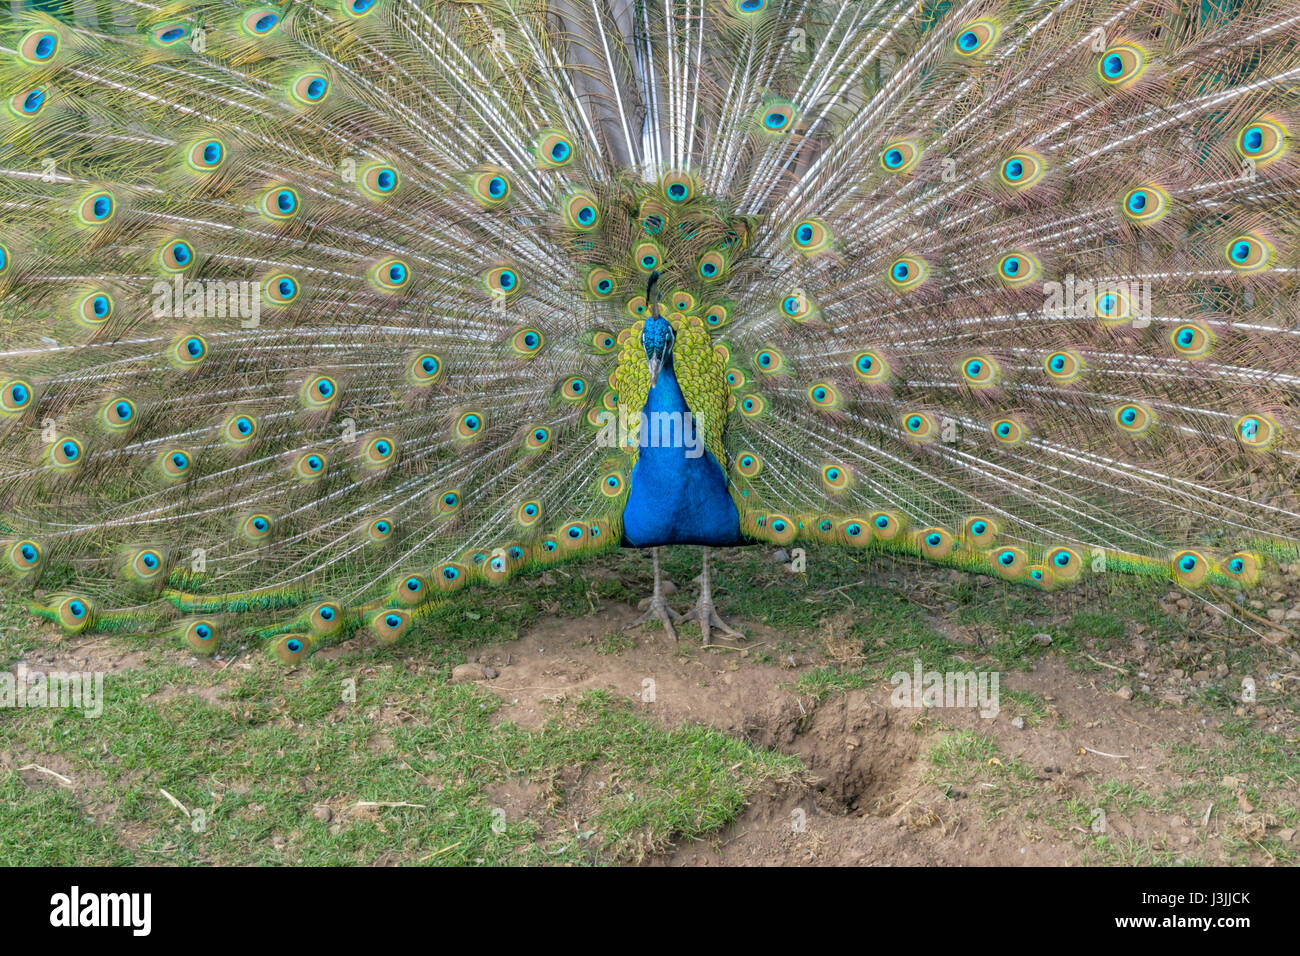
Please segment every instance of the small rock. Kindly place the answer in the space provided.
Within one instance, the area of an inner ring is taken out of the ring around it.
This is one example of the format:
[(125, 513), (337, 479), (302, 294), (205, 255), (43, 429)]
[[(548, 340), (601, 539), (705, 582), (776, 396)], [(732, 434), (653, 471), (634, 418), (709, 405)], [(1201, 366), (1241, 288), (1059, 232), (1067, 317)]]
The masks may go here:
[(678, 592), (678, 587), (671, 580), (663, 580), (661, 583), (662, 592), (666, 595), (670, 595)]
[(1198, 670), (1193, 675), (1193, 679), (1198, 682), (1208, 681), (1210, 678), (1210, 672), (1206, 670)]
[(648, 609), (652, 600), (648, 597), (642, 599), (638, 602), (637, 609), (643, 611), (648, 610)]
[(1279, 622), (1284, 619), (1286, 612), (1280, 608), (1270, 608), (1266, 613), (1268, 619), (1275, 622)]
[(1295, 828), (1287, 828), (1279, 831), (1278, 836), (1282, 841), (1288, 843), (1294, 841), (1297, 831)]
[(1222, 662), (1215, 667), (1215, 675), (1219, 678), (1225, 678), (1229, 673), (1229, 669), (1227, 665)]
[(1012, 726), (1018, 730), (1024, 730), (1026, 726), (1026, 723), (1023, 717), (1018, 716), (1012, 720)]
[(328, 806), (318, 805), (313, 808), (313, 817), (317, 820), (328, 823), (333, 819), (333, 812)]
[(469, 663), (456, 666), (452, 672), (451, 683), (461, 683), (494, 678), (499, 675), (496, 670), (477, 663)]
[(852, 736), (848, 736), (845, 740), (846, 746), (849, 749), (855, 749), (861, 746), (862, 742), (860, 738)]
[(1134, 692), (1132, 688), (1128, 686), (1121, 686), (1116, 692), (1117, 696), (1124, 700), (1132, 700), (1134, 697)]
[(775, 562), (782, 564), (788, 563), (791, 559), (789, 553), (784, 549), (779, 549), (773, 553), (772, 557)]
[(1050, 634), (1043, 632), (1033, 634), (1032, 639), (1041, 646), (1049, 646), (1054, 642)]

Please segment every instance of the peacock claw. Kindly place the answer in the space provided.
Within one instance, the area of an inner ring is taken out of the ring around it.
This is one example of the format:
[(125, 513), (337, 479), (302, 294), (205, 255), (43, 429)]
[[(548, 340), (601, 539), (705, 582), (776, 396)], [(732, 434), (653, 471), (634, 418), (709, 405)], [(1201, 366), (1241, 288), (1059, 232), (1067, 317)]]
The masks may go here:
[(711, 632), (713, 628), (720, 630), (724, 635), (741, 640), (747, 639), (743, 633), (731, 627), (719, 616), (711, 599), (702, 595), (695, 608), (689, 612), (682, 618), (683, 622), (695, 620), (700, 622), (704, 645), (708, 646), (712, 643)]
[(643, 615), (629, 625), (626, 629), (631, 629), (656, 620), (660, 622), (667, 633), (675, 642), (678, 638), (672, 623), (682, 620), (682, 615), (669, 606), (665, 598), (661, 595), (653, 595), (650, 600), (649, 608)]

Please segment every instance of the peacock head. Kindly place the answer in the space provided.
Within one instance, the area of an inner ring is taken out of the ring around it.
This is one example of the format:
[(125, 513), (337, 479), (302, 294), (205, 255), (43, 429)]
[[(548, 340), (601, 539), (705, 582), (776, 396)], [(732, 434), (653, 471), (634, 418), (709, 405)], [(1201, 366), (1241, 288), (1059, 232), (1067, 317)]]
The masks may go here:
[(671, 325), (660, 313), (660, 300), (656, 288), (659, 277), (659, 271), (652, 272), (647, 284), (646, 301), (652, 304), (652, 316), (644, 322), (641, 340), (647, 359), (651, 388), (655, 386), (662, 368), (670, 360), (675, 338), (675, 334)]

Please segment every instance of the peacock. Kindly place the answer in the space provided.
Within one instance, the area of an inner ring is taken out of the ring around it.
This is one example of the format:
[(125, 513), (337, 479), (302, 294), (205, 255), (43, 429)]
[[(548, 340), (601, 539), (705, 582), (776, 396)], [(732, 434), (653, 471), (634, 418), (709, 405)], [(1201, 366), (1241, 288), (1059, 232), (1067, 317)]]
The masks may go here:
[(710, 590), (709, 549), (745, 544), (885, 551), (1047, 590), (1112, 572), (1155, 577), (1203, 594), (1253, 585), (1300, 552), (1299, 168), (1292, 131), (1300, 120), (1300, 8), (1287, 0), (57, 0), (0, 19), (4, 106), (0, 122), (0, 528), (5, 596), (69, 631), (167, 635), (200, 654), (229, 639), (254, 642), (287, 663), (357, 634), (397, 642), (451, 594), (619, 547), (651, 549), (655, 585), (647, 614), (677, 638), (659, 567), (660, 547), (704, 548), (695, 619), (702, 633), (742, 636), (719, 618)]

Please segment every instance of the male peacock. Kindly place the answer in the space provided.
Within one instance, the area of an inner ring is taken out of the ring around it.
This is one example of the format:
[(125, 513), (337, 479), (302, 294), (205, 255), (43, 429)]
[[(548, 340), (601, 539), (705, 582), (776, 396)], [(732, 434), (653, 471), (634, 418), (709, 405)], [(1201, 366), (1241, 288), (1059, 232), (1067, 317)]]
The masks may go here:
[[(279, 3), (106, 1), (4, 19), (0, 173), (0, 522), (8, 592), (66, 628), (175, 634), (199, 651), (226, 635), (261, 638), (286, 662), (359, 629), (395, 641), (447, 592), (613, 546), (795, 541), (895, 551), (1046, 588), (1106, 570), (1165, 576), (1188, 588), (1249, 584), (1300, 547), (1296, 436), (1300, 354), (1294, 293), (1300, 224), (1294, 139), (1300, 84), (1300, 9), (1287, 0), (335, 0)], [(706, 553), (697, 617), (706, 641), (715, 625)], [(671, 628), (655, 554), (654, 615)]]

